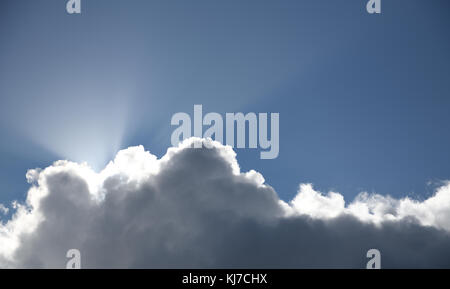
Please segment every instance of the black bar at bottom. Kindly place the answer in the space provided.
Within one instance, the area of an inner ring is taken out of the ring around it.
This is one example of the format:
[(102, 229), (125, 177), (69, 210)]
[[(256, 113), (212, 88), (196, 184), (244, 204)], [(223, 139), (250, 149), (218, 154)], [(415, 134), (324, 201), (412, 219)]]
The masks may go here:
[(0, 270), (0, 277), (11, 280), (22, 285), (53, 285), (59, 288), (68, 286), (82, 288), (97, 286), (104, 286), (109, 283), (115, 287), (134, 288), (272, 288), (311, 288), (327, 286), (339, 286), (363, 288), (376, 286), (382, 288), (396, 284), (404, 286), (420, 281), (447, 282), (450, 271), (445, 270), (319, 270), (281, 269), (277, 270), (267, 269), (242, 269), (201, 270), (197, 269), (144, 269), (142, 270)]

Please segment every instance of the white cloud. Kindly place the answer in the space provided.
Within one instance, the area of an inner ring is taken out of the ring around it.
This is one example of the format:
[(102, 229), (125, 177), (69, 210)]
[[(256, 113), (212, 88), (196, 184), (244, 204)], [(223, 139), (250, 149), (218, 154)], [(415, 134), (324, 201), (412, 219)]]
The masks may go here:
[(364, 267), (366, 250), (373, 247), (382, 250), (384, 265), (395, 267), (450, 267), (450, 184), (446, 184), (437, 190), (435, 195), (421, 202), (406, 198), (399, 200), (379, 195), (363, 193), (347, 205), (341, 193), (331, 192), (325, 195), (317, 191), (309, 184), (302, 184), (296, 197), (289, 203), (282, 201), (271, 187), (266, 184), (262, 175), (254, 171), (242, 173), (232, 149), (213, 141), (212, 149), (191, 149), (192, 143), (198, 141), (210, 141), (191, 138), (176, 148), (170, 148), (160, 160), (139, 146), (120, 151), (104, 170), (97, 173), (86, 164), (58, 161), (46, 168), (27, 171), (27, 180), (31, 185), (25, 204), (14, 204), (15, 211), (11, 220), (0, 226), (0, 267), (64, 268), (65, 254), (69, 248), (81, 249), (84, 267), (202, 267)]
[(295, 197), (291, 202), (291, 207), (292, 211), (288, 210), (288, 214), (292, 214), (292, 212), (299, 214), (304, 214), (316, 218), (323, 219), (334, 218), (344, 213), (345, 209), (345, 202), (343, 197), (341, 194), (333, 192), (329, 192), (327, 196), (322, 195), (321, 193), (314, 190), (311, 184), (301, 184), (298, 193)]
[(330, 192), (326, 195), (314, 190), (311, 184), (301, 184), (297, 195), (290, 203), (291, 206), (287, 209), (288, 215), (296, 214), (303, 215), (307, 215), (313, 218), (324, 219), (333, 218), (344, 215), (349, 215), (354, 217), (363, 222), (373, 223), (379, 225), (387, 221), (398, 221), (409, 218), (415, 218), (422, 226), (432, 226), (439, 229), (450, 231), (450, 185), (448, 182), (439, 188), (433, 196), (423, 201), (419, 201), (408, 198), (398, 200), (391, 197), (377, 194), (360, 193), (352, 202), (346, 205), (343, 197), (340, 193)]
[(4, 205), (0, 203), (0, 213), (4, 214), (4, 215), (8, 214), (9, 210), (10, 209), (4, 206)]

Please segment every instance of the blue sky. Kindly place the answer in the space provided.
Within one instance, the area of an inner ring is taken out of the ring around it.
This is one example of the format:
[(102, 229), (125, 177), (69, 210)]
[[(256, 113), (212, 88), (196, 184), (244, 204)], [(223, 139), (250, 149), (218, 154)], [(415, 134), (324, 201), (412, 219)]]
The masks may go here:
[(437, 182), (450, 179), (450, 133), (450, 67), (449, 2), (444, 0), (383, 1), (382, 15), (368, 15), (363, 0), (340, 1), (256, 0), (129, 1), (83, 0), (83, 15), (66, 15), (64, 1), (30, 1), (14, 0), (0, 3), (0, 129), (0, 204), (24, 198), (28, 185), (25, 179), (27, 169), (46, 166), (58, 159), (86, 160), (100, 169), (118, 149), (140, 144), (161, 157), (170, 144), (170, 117), (179, 110), (193, 114), (193, 104), (203, 104), (204, 112), (280, 112), (280, 156), (274, 160), (259, 160), (259, 151), (237, 150), (240, 165), (245, 170), (254, 169), (262, 173), (283, 199), (288, 200), (295, 194), (299, 183), (311, 181), (321, 191), (337, 190), (350, 200), (361, 191), (421, 198), (428, 196)]

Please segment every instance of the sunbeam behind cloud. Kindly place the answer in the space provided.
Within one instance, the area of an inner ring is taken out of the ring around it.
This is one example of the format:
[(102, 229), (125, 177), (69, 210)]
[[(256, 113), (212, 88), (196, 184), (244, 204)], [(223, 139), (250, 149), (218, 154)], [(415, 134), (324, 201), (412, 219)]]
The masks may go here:
[(75, 83), (78, 87), (76, 91), (72, 91), (70, 77), (60, 77), (58, 82), (53, 78), (47, 80), (57, 84), (50, 85), (45, 89), (39, 85), (35, 88), (33, 97), (25, 102), (24, 97), (30, 98), (30, 95), (14, 98), (2, 107), (2, 118), (13, 124), (7, 128), (25, 136), (33, 143), (44, 148), (60, 158), (80, 162), (86, 161), (96, 169), (100, 169), (120, 148), (128, 121), (129, 107), (133, 101), (133, 90), (129, 87), (118, 86), (97, 80), (87, 78), (83, 81)]

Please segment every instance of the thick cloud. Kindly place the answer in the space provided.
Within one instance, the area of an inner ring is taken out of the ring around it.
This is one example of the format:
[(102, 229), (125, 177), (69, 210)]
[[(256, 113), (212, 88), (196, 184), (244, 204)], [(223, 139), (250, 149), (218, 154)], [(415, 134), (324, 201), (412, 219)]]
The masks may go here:
[(87, 165), (60, 161), (43, 170), (30, 170), (26, 176), (31, 186), (25, 204), (14, 204), (15, 213), (10, 221), (0, 226), (0, 267), (65, 268), (67, 250), (74, 248), (81, 250), (81, 259), (83, 268), (205, 268), (253, 267), (262, 268), (365, 268), (367, 249), (376, 248), (381, 251), (382, 267), (450, 267), (450, 184), (444, 184), (434, 196), (422, 202), (407, 199), (397, 200), (385, 196), (362, 194), (347, 206), (339, 193), (320, 194), (307, 184), (301, 185), (297, 195), (289, 204), (281, 201), (274, 190), (264, 183), (263, 177), (256, 172), (241, 173), (232, 149), (214, 142), (212, 149), (191, 149), (193, 141), (210, 141), (190, 138), (177, 148), (170, 148), (164, 158), (158, 159), (140, 147), (132, 147), (118, 153), (115, 159), (101, 173), (95, 173)]

